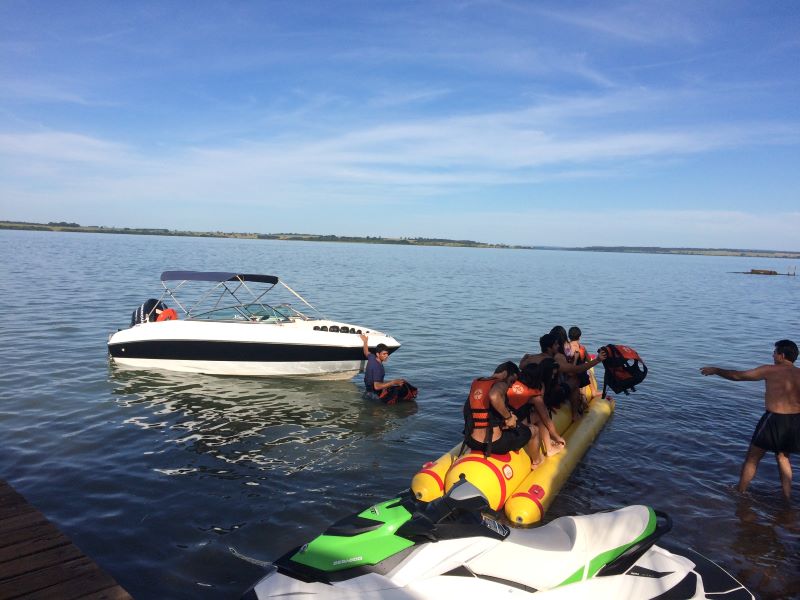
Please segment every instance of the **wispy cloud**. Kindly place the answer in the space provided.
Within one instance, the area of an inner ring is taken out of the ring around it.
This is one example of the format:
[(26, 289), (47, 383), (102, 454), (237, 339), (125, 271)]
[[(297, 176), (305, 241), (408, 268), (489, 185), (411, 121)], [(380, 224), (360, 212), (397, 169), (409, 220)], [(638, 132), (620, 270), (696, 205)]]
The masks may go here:
[[(525, 2), (521, 0), (490, 0), (453, 3), (340, 2), (335, 10), (312, 3), (202, 3), (192, 12), (175, 3), (143, 2), (120, 9), (102, 4), (60, 12), (62, 18), (48, 23), (49, 11), (34, 10), (24, 3), (0, 3), (0, 201), (3, 209), (38, 206), (121, 215), (119, 221), (141, 216), (140, 202), (159, 205), (158, 220), (172, 214), (177, 227), (187, 216), (213, 224), (223, 212), (249, 225), (256, 215), (279, 216), (286, 231), (298, 206), (307, 221), (362, 223), (361, 213), (380, 206), (386, 219), (405, 228), (382, 233), (405, 235), (431, 221), (429, 235), (482, 238), (467, 230), (470, 222), (485, 222), (483, 208), (507, 200), (518, 210), (541, 207), (601, 196), (613, 207), (666, 200), (672, 190), (679, 202), (707, 207), (769, 206), (772, 214), (784, 213), (799, 183), (793, 169), (800, 146), (797, 76), (797, 10), (722, 2)], [(706, 235), (710, 229), (745, 235), (743, 222), (783, 232), (795, 218), (755, 220), (732, 213), (662, 215), (624, 212), (638, 222), (629, 229), (659, 236), (646, 220), (670, 222), (670, 235)], [(441, 219), (457, 203), (470, 205), (455, 218)], [(588, 228), (594, 220), (613, 230), (600, 214), (579, 222)], [(533, 216), (556, 227), (557, 212)], [(508, 215), (505, 232), (517, 226)], [(509, 236), (498, 228), (497, 242)]]
[(680, 42), (687, 43), (697, 43), (701, 38), (701, 28), (698, 24), (704, 21), (691, 18), (694, 13), (701, 12), (701, 9), (676, 11), (673, 2), (662, 1), (658, 2), (634, 2), (591, 4), (584, 8), (571, 6), (569, 10), (538, 8), (533, 9), (536, 13), (563, 24), (567, 24), (584, 30), (601, 34), (638, 44), (656, 44)]
[(84, 96), (66, 87), (39, 80), (1, 80), (0, 85), (0, 98), (18, 101), (66, 104), (74, 104), (86, 106), (99, 103), (91, 101)]
[(72, 162), (90, 163), (98, 167), (125, 164), (135, 158), (125, 145), (89, 136), (67, 132), (42, 131), (44, 132), (13, 134), (0, 134), (0, 155), (6, 155), (6, 160), (18, 159), (22, 161), (35, 160), (39, 161)]
[[(14, 165), (28, 169), (32, 163), (47, 165), (82, 163), (87, 170), (86, 195), (153, 197), (237, 197), (239, 202), (263, 205), (270, 197), (280, 204), (289, 193), (297, 202), (314, 194), (308, 190), (340, 185), (354, 202), (376, 193), (390, 196), (401, 187), (409, 201), (416, 196), (449, 195), (465, 189), (636, 175), (640, 169), (655, 170), (659, 162), (724, 149), (731, 149), (756, 144), (799, 143), (800, 125), (780, 123), (723, 124), (653, 129), (562, 131), (551, 125), (569, 117), (569, 104), (527, 110), (394, 123), (315, 138), (246, 141), (235, 145), (174, 148), (154, 155), (149, 149), (67, 132), (47, 132), (0, 135), (0, 154), (5, 155), (5, 171), (13, 177)], [(579, 115), (587, 106), (577, 102), (570, 106)], [(550, 129), (544, 129), (543, 114), (552, 118)]]

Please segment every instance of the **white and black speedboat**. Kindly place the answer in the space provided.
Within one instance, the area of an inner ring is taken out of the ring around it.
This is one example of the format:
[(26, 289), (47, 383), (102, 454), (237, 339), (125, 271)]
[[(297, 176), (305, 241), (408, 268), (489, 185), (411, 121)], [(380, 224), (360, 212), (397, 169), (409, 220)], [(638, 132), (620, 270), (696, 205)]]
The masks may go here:
[(428, 503), (415, 500), (411, 494), (382, 503), (337, 522), (315, 540), (294, 549), (267, 566), (269, 572), (243, 596), (243, 600), (265, 600), (269, 598), (436, 600), (451, 598), (483, 600), (499, 598), (622, 600), (683, 600), (698, 599), (753, 600), (753, 594), (718, 565), (693, 550), (667, 549), (655, 544), (671, 527), (670, 517), (642, 504), (590, 515), (562, 517), (536, 529), (512, 529), (482, 513), (489, 507), (485, 498), (477, 488), (465, 480), (455, 485), (446, 496)]
[[(330, 320), (320, 315), (317, 310), (276, 276), (226, 272), (167, 271), (160, 276), (164, 291), (159, 299), (151, 299), (134, 312), (130, 327), (113, 333), (109, 338), (108, 349), (112, 362), (121, 366), (145, 369), (156, 369), (220, 375), (259, 376), (320, 375), (338, 378), (350, 378), (364, 367), (363, 343), (359, 334), (368, 334), (370, 349), (382, 343), (392, 352), (401, 346), (393, 337), (368, 327)], [(263, 297), (279, 284), (318, 314), (314, 316), (303, 313), (287, 303), (267, 304)], [(209, 288), (190, 303), (183, 299), (196, 282), (205, 283)]]

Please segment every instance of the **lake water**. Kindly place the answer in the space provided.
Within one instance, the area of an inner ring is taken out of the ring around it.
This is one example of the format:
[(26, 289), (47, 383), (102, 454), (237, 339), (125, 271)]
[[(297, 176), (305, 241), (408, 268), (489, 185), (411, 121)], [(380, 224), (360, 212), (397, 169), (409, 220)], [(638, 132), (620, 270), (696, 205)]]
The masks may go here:
[[(236, 598), (261, 576), (261, 568), (236, 556), (230, 549), (267, 561), (323, 530), (332, 521), (406, 489), (419, 466), (456, 444), (462, 427), (460, 409), (472, 379), (537, 347), (538, 337), (556, 324), (581, 326), (588, 349), (612, 342), (633, 345), (645, 359), (651, 372), (636, 394), (618, 398), (617, 411), (553, 504), (548, 518), (644, 502), (669, 513), (676, 522), (670, 540), (696, 549), (725, 566), (762, 598), (800, 597), (800, 475), (795, 475), (794, 508), (783, 504), (774, 460), (767, 456), (747, 495), (733, 490), (752, 430), (763, 409), (763, 384), (734, 383), (698, 375), (704, 363), (739, 368), (771, 362), (772, 342), (785, 336), (800, 341), (799, 278), (748, 276), (730, 273), (764, 267), (786, 272), (792, 261), (745, 258), (450, 248), (0, 231), (0, 289), (5, 305), (0, 315), (0, 473), (137, 598)], [(359, 378), (346, 382), (230, 378), (119, 370), (107, 364), (106, 336), (128, 323), (132, 309), (160, 291), (159, 273), (168, 269), (231, 270), (277, 274), (328, 316), (388, 331), (404, 344), (387, 362), (387, 376), (404, 376), (421, 389), (417, 404), (385, 407), (361, 399)]]

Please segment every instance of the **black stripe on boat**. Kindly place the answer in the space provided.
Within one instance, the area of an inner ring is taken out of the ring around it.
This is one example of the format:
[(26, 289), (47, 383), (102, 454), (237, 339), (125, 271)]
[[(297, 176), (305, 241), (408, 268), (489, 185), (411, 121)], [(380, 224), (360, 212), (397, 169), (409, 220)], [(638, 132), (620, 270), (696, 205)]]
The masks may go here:
[(115, 358), (174, 360), (217, 361), (256, 362), (296, 362), (319, 361), (359, 361), (364, 360), (362, 348), (292, 344), (278, 344), (197, 340), (156, 340), (113, 344), (109, 344), (109, 353)]

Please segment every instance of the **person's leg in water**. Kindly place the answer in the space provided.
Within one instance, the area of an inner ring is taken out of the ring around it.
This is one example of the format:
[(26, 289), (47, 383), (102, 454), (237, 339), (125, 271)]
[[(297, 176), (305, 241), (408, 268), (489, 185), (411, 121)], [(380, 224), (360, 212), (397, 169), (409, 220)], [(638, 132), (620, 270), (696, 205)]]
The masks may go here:
[(749, 447), (746, 457), (741, 469), (740, 480), (737, 489), (740, 492), (745, 492), (751, 481), (757, 472), (758, 464), (767, 451), (752, 444)]
[(786, 500), (790, 500), (792, 477), (792, 469), (788, 453), (782, 452), (777, 452), (775, 455), (779, 470), (780, 477), (783, 495)]

